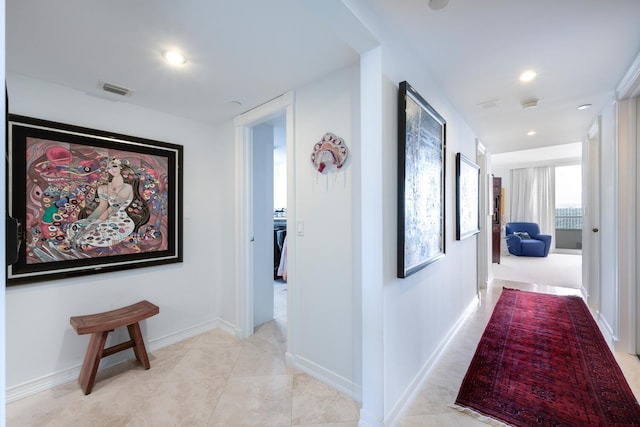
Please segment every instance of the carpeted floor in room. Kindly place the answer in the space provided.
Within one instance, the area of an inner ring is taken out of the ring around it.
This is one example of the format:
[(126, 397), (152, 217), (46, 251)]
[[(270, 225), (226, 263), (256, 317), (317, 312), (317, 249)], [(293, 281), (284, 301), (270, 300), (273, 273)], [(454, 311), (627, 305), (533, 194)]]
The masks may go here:
[(582, 286), (582, 256), (577, 254), (565, 254), (551, 253), (546, 257), (523, 257), (506, 254), (502, 254), (500, 260), (500, 264), (492, 264), (493, 268), (493, 275), (495, 279), (566, 287), (580, 289)]
[[(276, 305), (277, 319), (259, 327), (254, 337), (241, 341), (220, 331), (212, 331), (154, 352), (151, 359), (151, 369), (147, 371), (130, 364), (101, 372), (93, 392), (85, 397), (76, 382), (65, 384), (7, 405), (7, 425), (11, 427), (44, 426), (234, 426), (258, 426), (357, 427), (359, 407), (357, 403), (310, 377), (287, 367), (284, 358), (286, 343), (286, 311)], [(566, 295), (579, 293), (577, 289), (520, 283), (495, 279), (489, 289), (481, 291), (481, 299), (462, 327), (439, 358), (399, 423), (399, 427), (466, 427), (488, 425), (448, 407), (454, 402), (462, 380), (503, 286), (520, 289)], [(631, 355), (617, 353), (616, 357), (636, 397), (640, 396), (640, 361)], [(275, 293), (281, 298), (287, 293), (282, 285)]]

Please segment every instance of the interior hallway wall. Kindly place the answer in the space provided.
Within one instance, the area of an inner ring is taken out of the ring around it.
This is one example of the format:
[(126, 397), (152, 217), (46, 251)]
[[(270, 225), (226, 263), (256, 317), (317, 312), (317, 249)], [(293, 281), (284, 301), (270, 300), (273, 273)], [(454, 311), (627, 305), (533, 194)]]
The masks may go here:
[[(449, 101), (444, 93), (425, 71), (425, 66), (415, 61), (411, 55), (400, 46), (389, 43), (383, 48), (383, 124), (384, 224), (384, 341), (385, 418), (393, 419), (433, 362), (457, 323), (470, 304), (475, 300), (477, 292), (477, 235), (459, 241), (455, 239), (455, 159), (457, 151), (472, 159), (476, 159), (476, 140), (475, 135)], [(446, 120), (445, 195), (445, 257), (403, 280), (396, 277), (397, 206), (397, 138), (398, 83), (407, 80), (421, 95)]]
[[(150, 351), (215, 326), (218, 318), (218, 283), (234, 282), (234, 271), (226, 266), (234, 264), (234, 241), (225, 224), (234, 224), (232, 209), (223, 209), (233, 198), (233, 189), (222, 183), (233, 181), (233, 145), (215, 139), (216, 131), (211, 127), (173, 116), (137, 107), (129, 103), (109, 101), (64, 87), (18, 75), (7, 74), (7, 82), (11, 113), (184, 145), (184, 262), (175, 264), (71, 278), (10, 287), (6, 290), (7, 351), (6, 355), (8, 398), (66, 381), (75, 380), (84, 356), (89, 336), (77, 336), (69, 323), (70, 316), (104, 311), (146, 299), (160, 306), (160, 314), (142, 322), (143, 333)], [(103, 359), (102, 366), (130, 356), (124, 352)], [(110, 343), (126, 336), (125, 330), (111, 334)]]
[[(358, 386), (355, 380), (360, 365), (353, 357), (360, 342), (359, 332), (354, 329), (354, 318), (360, 316), (360, 308), (354, 303), (353, 286), (352, 190), (353, 186), (352, 158), (339, 170), (320, 174), (309, 160), (314, 146), (329, 131), (342, 139), (349, 148), (357, 144), (353, 127), (358, 118), (359, 84), (358, 66), (354, 65), (330, 74), (296, 91), (295, 99), (295, 170), (296, 218), (291, 218), (293, 230), (287, 235), (296, 239), (295, 268), (295, 310), (293, 320), (296, 347), (294, 356), (297, 366), (352, 396)], [(302, 235), (298, 232), (299, 224), (303, 228)]]

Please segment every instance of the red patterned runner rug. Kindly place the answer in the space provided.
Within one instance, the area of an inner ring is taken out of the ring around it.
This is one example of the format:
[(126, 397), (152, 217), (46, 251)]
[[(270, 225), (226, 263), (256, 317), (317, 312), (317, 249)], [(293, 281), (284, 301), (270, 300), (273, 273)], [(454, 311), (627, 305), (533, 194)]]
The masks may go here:
[(456, 399), (456, 405), (514, 426), (640, 426), (640, 407), (582, 298), (533, 293), (504, 288), (481, 339)]

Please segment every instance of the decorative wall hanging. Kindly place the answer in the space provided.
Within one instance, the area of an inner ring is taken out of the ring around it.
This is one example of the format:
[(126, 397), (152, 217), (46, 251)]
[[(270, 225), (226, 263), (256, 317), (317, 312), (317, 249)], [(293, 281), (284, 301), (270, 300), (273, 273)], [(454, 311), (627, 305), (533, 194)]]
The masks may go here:
[(21, 228), (21, 243), (17, 250), (17, 262), (8, 261), (7, 279), (9, 285), (27, 282), (170, 263), (182, 262), (182, 146), (14, 115), (10, 115), (8, 126), (9, 135), (8, 214), (19, 221)]
[(399, 84), (398, 129), (399, 152), (398, 157), (398, 223), (397, 274), (399, 278), (404, 278), (445, 256), (445, 148), (446, 122), (406, 81)]
[(460, 240), (479, 233), (480, 229), (479, 200), (480, 190), (480, 170), (479, 166), (460, 153), (457, 153), (456, 160), (456, 239)]
[(341, 169), (348, 157), (349, 151), (343, 139), (333, 134), (328, 132), (323, 137), (319, 142), (314, 145), (313, 153), (311, 155), (311, 161), (318, 172), (323, 173), (328, 173), (331, 168), (327, 168), (331, 165), (334, 165), (336, 170)]

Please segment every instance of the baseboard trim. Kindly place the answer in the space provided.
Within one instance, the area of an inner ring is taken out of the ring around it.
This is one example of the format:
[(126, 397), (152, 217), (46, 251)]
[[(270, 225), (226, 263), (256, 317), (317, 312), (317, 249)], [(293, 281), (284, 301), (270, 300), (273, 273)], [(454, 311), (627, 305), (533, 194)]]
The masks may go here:
[(293, 355), (288, 352), (285, 355), (286, 364), (310, 376), (335, 389), (357, 402), (361, 402), (361, 397), (362, 393), (360, 387), (355, 385), (353, 382), (333, 372), (326, 369), (303, 357)]
[(609, 324), (604, 316), (602, 316), (600, 312), (597, 312), (595, 318), (599, 328), (601, 332), (611, 351), (615, 351), (618, 340), (615, 336), (612, 328)]
[(358, 427), (385, 427), (385, 424), (374, 416), (365, 411), (366, 410), (361, 409), (360, 414), (359, 420)]
[(79, 365), (74, 367), (67, 369), (29, 381), (19, 385), (7, 388), (6, 391), (6, 403), (10, 403), (30, 396), (40, 392), (45, 391), (59, 385), (77, 380), (79, 376), (81, 366)]
[(452, 340), (465, 323), (471, 314), (478, 309), (479, 300), (479, 294), (476, 295), (436, 348), (398, 399), (389, 412), (385, 416), (384, 425), (392, 426), (397, 425), (409, 406), (415, 399), (420, 391), (428, 375)]
[[(77, 381), (81, 368), (81, 364), (14, 386), (6, 388), (6, 403), (10, 403), (49, 389), (68, 382)], [(218, 328), (233, 334), (234, 329), (231, 325), (221, 319), (211, 320), (180, 331), (158, 338), (146, 342), (147, 350), (151, 353), (156, 350), (163, 348), (213, 329)], [(116, 365), (130, 359), (125, 353), (121, 353), (119, 358), (117, 355), (107, 357), (100, 366), (100, 370)]]

